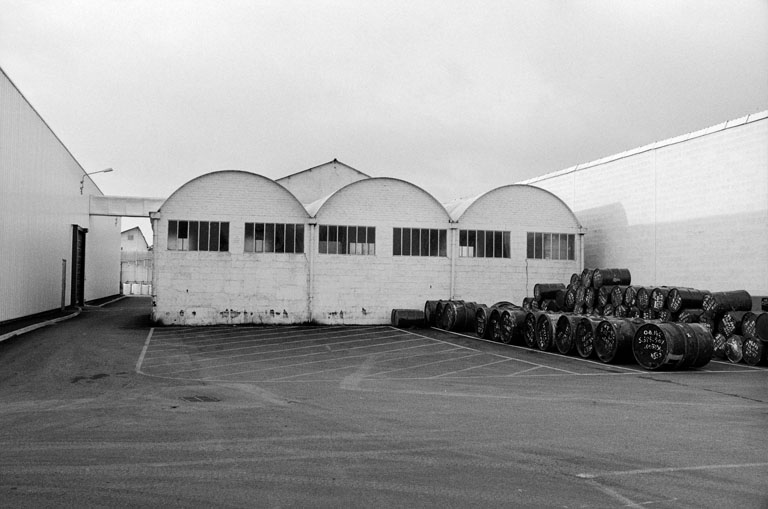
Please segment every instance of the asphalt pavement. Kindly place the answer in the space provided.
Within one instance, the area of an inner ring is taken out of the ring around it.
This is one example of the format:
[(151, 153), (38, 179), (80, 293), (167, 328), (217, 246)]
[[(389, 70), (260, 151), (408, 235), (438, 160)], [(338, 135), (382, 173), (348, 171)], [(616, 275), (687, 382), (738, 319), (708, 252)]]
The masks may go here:
[(713, 363), (699, 370), (659, 373), (537, 352), (440, 332), (389, 328), (273, 327), (152, 328), (148, 297), (130, 297), (102, 307), (86, 307), (78, 316), (0, 342), (0, 507), (543, 507), (768, 508), (768, 446), (764, 436), (768, 418), (768, 370)]

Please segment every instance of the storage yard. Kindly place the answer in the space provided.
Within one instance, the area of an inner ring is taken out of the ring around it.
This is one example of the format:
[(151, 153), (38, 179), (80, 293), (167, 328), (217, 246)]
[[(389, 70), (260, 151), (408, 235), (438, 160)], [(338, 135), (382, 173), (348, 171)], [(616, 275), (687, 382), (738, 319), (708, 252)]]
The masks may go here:
[[(577, 355), (585, 359), (595, 358), (604, 363), (636, 363), (646, 370), (699, 368), (706, 365), (714, 358), (755, 366), (768, 364), (768, 312), (765, 298), (758, 303), (744, 290), (713, 292), (691, 288), (632, 286), (630, 269), (586, 269), (580, 274), (573, 273), (568, 283), (541, 283), (534, 285), (534, 297), (526, 297), (520, 306), (504, 300), (491, 305), (460, 301), (426, 301), (421, 324), (453, 331), (474, 331), (478, 337), (508, 344), (521, 344), (543, 351), (555, 351), (565, 355)], [(419, 325), (422, 313), (393, 310), (393, 325)]]

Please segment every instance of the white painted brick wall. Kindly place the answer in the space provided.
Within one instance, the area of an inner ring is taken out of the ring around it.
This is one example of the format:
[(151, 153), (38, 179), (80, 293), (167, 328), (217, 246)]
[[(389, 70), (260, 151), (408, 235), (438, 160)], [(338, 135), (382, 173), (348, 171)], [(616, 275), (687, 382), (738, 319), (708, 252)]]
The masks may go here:
[(558, 176), (543, 178), (533, 184), (558, 194), (570, 205), (588, 231), (586, 236), (585, 264), (594, 267), (627, 267), (631, 269), (634, 283), (646, 285), (681, 285), (713, 290), (745, 289), (755, 295), (768, 295), (768, 122), (768, 118), (758, 120), (672, 144), (661, 143), (655, 148)]
[[(306, 254), (244, 253), (244, 224), (248, 222), (305, 223), (305, 251), (307, 242), (308, 218), (305, 210), (290, 193), (270, 180), (250, 173), (231, 171), (205, 175), (184, 185), (166, 201), (153, 225), (156, 230), (155, 258), (153, 318), (164, 324), (196, 325), (218, 323), (295, 323), (309, 320), (306, 295), (308, 291), (308, 258)], [(167, 250), (168, 219), (211, 221), (230, 221), (229, 252), (188, 252)]]
[[(416, 228), (449, 229), (449, 218), (443, 207), (429, 195), (412, 184), (398, 180), (377, 178), (358, 182), (334, 195), (319, 211), (317, 217), (317, 224), (376, 226), (376, 256), (318, 254), (315, 260), (314, 281), (313, 318), (320, 323), (389, 323), (392, 308), (409, 308), (422, 309), (426, 300), (450, 298), (450, 258), (444, 257), (392, 256), (393, 227)], [(315, 243), (313, 253), (318, 251)]]
[(576, 248), (576, 260), (527, 260), (527, 232), (546, 232), (574, 234), (578, 243), (579, 224), (570, 209), (557, 197), (536, 187), (515, 185), (501, 187), (486, 194), (469, 207), (459, 221), (459, 229), (466, 230), (478, 229), (507, 231), (511, 232), (511, 255), (509, 259), (499, 258), (480, 258), (458, 257), (456, 264), (456, 283), (455, 298), (483, 303), (489, 305), (502, 300), (520, 303), (525, 296), (533, 296), (533, 285), (542, 282), (568, 282), (573, 272), (580, 272), (580, 250)]

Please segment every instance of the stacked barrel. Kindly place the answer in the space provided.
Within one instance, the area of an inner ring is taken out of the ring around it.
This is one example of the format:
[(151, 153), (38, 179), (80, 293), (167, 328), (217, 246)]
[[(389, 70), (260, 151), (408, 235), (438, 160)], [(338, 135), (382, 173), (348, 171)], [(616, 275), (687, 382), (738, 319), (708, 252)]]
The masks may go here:
[(685, 287), (632, 285), (630, 269), (588, 269), (571, 276), (567, 284), (560, 282), (535, 283), (532, 297), (524, 298), (521, 307), (507, 301), (498, 302), (490, 306), (466, 301), (427, 301), (424, 310), (425, 321), (430, 326), (453, 331), (472, 331), (482, 339), (522, 345), (539, 350), (596, 359), (605, 363), (636, 363), (648, 370), (697, 368), (705, 365), (716, 357), (753, 365), (768, 364), (768, 312), (752, 312), (752, 297), (745, 291), (713, 292)]

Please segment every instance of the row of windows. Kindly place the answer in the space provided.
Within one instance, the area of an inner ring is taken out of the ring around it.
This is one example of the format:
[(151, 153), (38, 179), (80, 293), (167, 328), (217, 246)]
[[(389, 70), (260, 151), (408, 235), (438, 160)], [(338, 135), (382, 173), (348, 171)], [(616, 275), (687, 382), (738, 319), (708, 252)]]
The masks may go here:
[(447, 257), (447, 230), (410, 228), (393, 228), (393, 256), (435, 256)]
[[(229, 251), (229, 222), (168, 220), (168, 250), (191, 251)], [(256, 223), (244, 223), (244, 251), (256, 253), (304, 253), (304, 224)], [(376, 255), (376, 227), (338, 225), (319, 225), (319, 254)], [(447, 257), (447, 229), (393, 228), (393, 256), (408, 256)], [(511, 258), (511, 233), (507, 231), (473, 230), (459, 230), (459, 257)], [(527, 232), (527, 259), (575, 260), (575, 234)]]
[(459, 237), (459, 257), (466, 257), (511, 258), (511, 233), (507, 231), (464, 230), (463, 230), (460, 230)]
[(244, 246), (244, 252), (267, 253), (304, 253), (304, 224), (253, 223), (245, 223)]
[(319, 253), (326, 254), (375, 255), (376, 236), (374, 227), (356, 226), (319, 225)]
[(527, 258), (532, 259), (563, 260), (575, 260), (575, 234), (569, 234), (547, 233), (535, 232), (527, 232)]
[(170, 220), (168, 227), (168, 237), (167, 250), (194, 251), (229, 251), (229, 222), (205, 221), (200, 221)]

